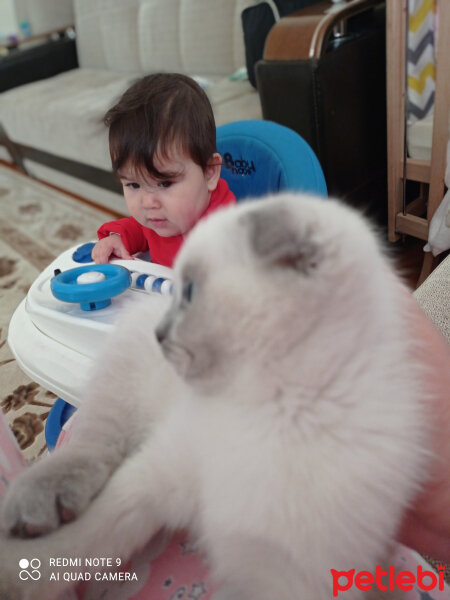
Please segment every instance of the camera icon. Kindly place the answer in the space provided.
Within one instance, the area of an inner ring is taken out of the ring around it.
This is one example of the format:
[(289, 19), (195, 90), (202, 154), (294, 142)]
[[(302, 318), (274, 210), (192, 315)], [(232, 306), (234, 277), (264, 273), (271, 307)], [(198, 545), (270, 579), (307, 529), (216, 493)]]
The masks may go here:
[(21, 570), (19, 572), (19, 577), (23, 582), (30, 579), (36, 581), (40, 580), (41, 574), (39, 570), (41, 565), (41, 561), (37, 558), (33, 558), (29, 561), (28, 559), (24, 558), (19, 561), (19, 566)]

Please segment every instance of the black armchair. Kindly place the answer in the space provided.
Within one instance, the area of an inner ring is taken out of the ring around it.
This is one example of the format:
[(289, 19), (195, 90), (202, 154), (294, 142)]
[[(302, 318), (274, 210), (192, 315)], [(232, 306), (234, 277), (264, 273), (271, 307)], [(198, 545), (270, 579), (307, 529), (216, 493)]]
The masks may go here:
[[(349, 2), (333, 3), (329, 1), (321, 2), (282, 18), (271, 30), (266, 40), (263, 59), (256, 64), (255, 72), (264, 118), (287, 126), (300, 133), (316, 152), (325, 174), (330, 195), (340, 196), (355, 205), (364, 204), (384, 213), (386, 205), (386, 105), (385, 6), (381, 0), (353, 0)], [(368, 205), (375, 202), (380, 205), (375, 207)], [(385, 194), (378, 200), (380, 192)]]

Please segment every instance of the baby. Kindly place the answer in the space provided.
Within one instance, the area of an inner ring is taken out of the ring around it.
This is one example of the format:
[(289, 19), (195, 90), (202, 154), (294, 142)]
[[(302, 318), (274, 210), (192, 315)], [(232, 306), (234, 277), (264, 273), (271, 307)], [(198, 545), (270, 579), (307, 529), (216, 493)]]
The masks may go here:
[(131, 216), (103, 224), (98, 231), (99, 241), (93, 248), (92, 257), (96, 263), (106, 263), (113, 255), (129, 260), (134, 253), (148, 251), (153, 262), (171, 267), (186, 235), (200, 219), (218, 208), (236, 201), (226, 182), (220, 178), (221, 156), (216, 151), (216, 130), (212, 107), (205, 93), (194, 80), (181, 74), (159, 73), (144, 77), (131, 86), (106, 114), (104, 120), (109, 129), (109, 143), (113, 169), (122, 184), (126, 203)]

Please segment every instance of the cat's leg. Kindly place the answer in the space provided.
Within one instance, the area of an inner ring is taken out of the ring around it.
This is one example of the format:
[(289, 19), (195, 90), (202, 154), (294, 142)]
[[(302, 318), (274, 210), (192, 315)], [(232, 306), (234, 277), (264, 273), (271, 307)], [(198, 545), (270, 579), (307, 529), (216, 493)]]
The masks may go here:
[(62, 446), (48, 456), (42, 458), (19, 475), (11, 484), (2, 505), (3, 527), (8, 531), (22, 536), (44, 534), (58, 527), (60, 523), (64, 523), (77, 517), (101, 489), (114, 470), (132, 449), (131, 439), (135, 433), (129, 418), (125, 415), (121, 418), (122, 411), (118, 410), (116, 400), (112, 398), (108, 413), (102, 415), (98, 414), (100, 410), (96, 396), (91, 396), (75, 415), (72, 436), (68, 444)]
[[(14, 480), (3, 502), (3, 527), (8, 531), (23, 536), (41, 535), (55, 529), (61, 524), (77, 518), (103, 487), (110, 476), (127, 455), (133, 453), (144, 437), (151, 435), (152, 427), (163, 419), (179, 393), (179, 381), (164, 362), (162, 356), (153, 356), (153, 370), (145, 363), (145, 376), (129, 357), (121, 358), (121, 370), (117, 366), (118, 358), (106, 361), (97, 369), (96, 376), (82, 406), (77, 411), (69, 443), (59, 448), (49, 456), (38, 461)], [(122, 369), (129, 375), (127, 381)], [(152, 386), (148, 385), (150, 375)]]
[[(83, 565), (80, 571), (99, 570), (99, 568), (85, 565), (85, 558), (111, 557), (114, 567), (119, 561), (123, 564), (138, 550), (144, 547), (150, 538), (165, 525), (171, 529), (188, 525), (192, 514), (194, 500), (188, 477), (190, 461), (185, 448), (176, 447), (176, 442), (169, 445), (152, 444), (152, 440), (133, 455), (129, 456), (115, 472), (102, 490), (78, 519), (44, 537), (25, 539), (3, 536), (0, 540), (0, 599), (53, 600), (65, 589), (75, 584), (71, 582), (50, 580), (51, 573), (57, 569), (49, 563), (49, 557), (81, 558)], [(41, 561), (40, 581), (20, 581), (18, 577), (20, 559), (35, 557)], [(113, 567), (106, 569), (112, 571)]]
[(10, 533), (24, 537), (44, 534), (56, 528), (61, 524), (75, 519), (86, 507), (92, 499), (102, 488), (112, 472), (123, 458), (119, 449), (104, 452), (102, 448), (89, 446), (75, 445), (61, 449), (27, 469), (12, 482), (5, 498), (2, 503), (2, 527)]

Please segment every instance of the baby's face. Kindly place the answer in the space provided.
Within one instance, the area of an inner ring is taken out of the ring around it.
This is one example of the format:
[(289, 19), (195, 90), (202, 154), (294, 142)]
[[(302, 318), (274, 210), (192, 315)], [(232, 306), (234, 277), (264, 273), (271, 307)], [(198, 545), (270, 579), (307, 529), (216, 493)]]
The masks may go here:
[[(168, 237), (187, 233), (200, 218), (209, 205), (211, 193), (215, 189), (218, 179), (215, 175), (220, 167), (207, 167), (206, 172), (188, 157), (177, 152), (167, 159), (155, 160), (155, 166), (161, 172), (171, 174), (167, 179), (159, 180), (137, 173), (135, 169), (127, 165), (119, 171), (119, 177), (122, 184), (129, 213), (143, 226), (153, 230), (162, 237)], [(211, 163), (220, 163), (220, 155), (213, 155)]]

